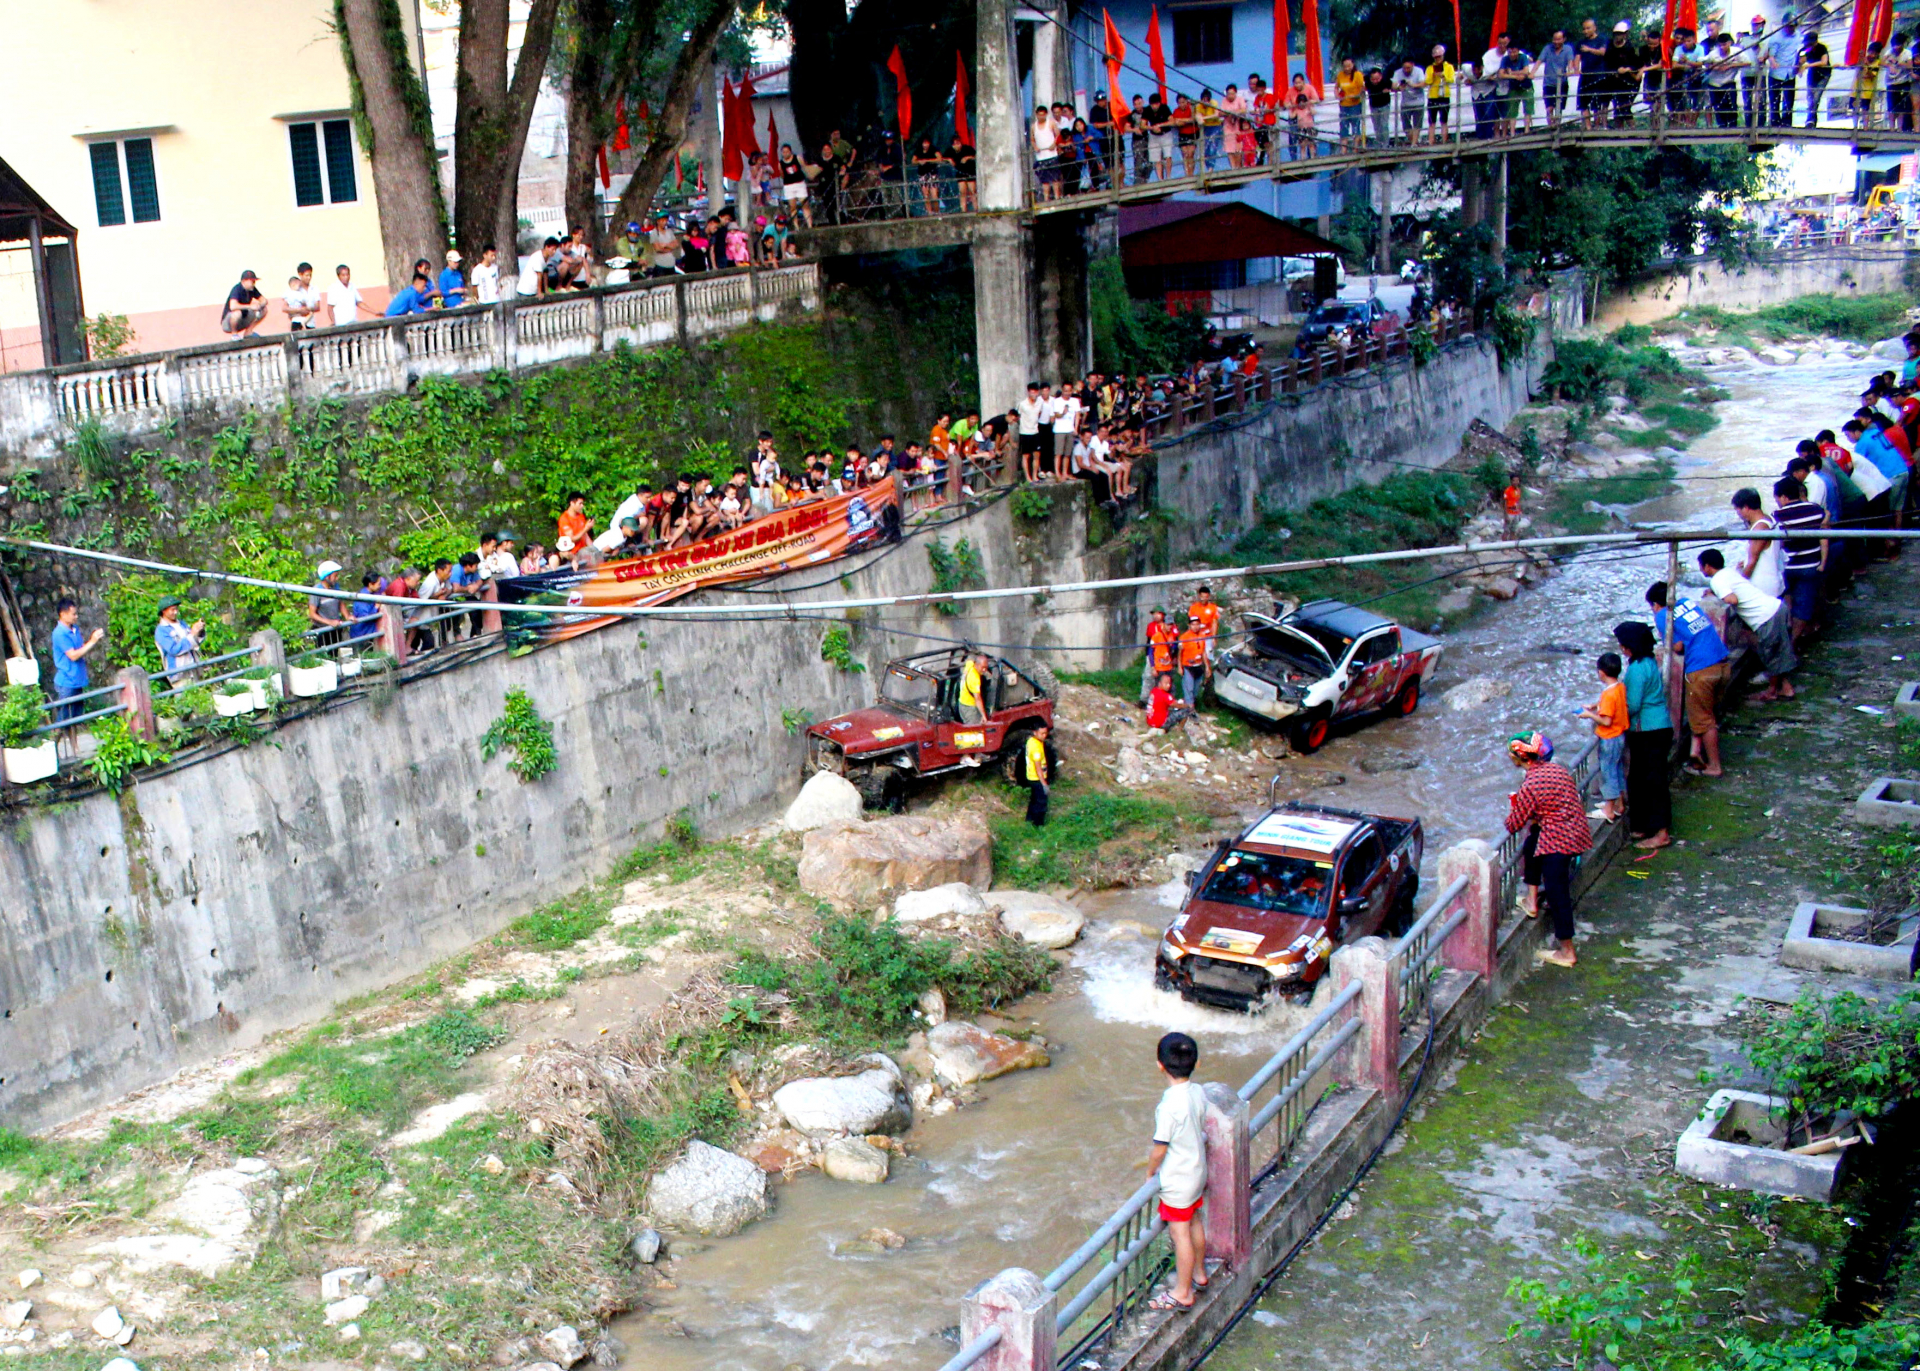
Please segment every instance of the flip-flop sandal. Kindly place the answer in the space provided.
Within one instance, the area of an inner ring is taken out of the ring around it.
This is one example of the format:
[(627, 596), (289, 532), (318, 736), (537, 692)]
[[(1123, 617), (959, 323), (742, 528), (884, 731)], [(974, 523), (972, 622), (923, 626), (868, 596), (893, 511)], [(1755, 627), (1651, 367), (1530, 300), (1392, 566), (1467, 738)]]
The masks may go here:
[(1160, 1311), (1191, 1312), (1194, 1304), (1178, 1302), (1168, 1291), (1153, 1297), (1147, 1305), (1150, 1310)]
[(1664, 848), (1655, 848), (1643, 852), (1639, 855), (1635, 856), (1631, 860), (1635, 862), (1644, 862), (1653, 860)]

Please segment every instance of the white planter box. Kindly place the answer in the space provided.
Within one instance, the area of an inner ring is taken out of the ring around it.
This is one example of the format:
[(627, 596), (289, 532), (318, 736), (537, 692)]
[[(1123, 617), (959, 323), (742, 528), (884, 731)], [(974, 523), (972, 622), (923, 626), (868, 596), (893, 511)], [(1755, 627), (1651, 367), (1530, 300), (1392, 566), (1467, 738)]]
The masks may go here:
[(338, 689), (339, 673), (337, 664), (331, 660), (311, 667), (290, 666), (288, 671), (292, 694), (297, 697), (312, 697), (330, 693)]
[(254, 694), (250, 691), (245, 694), (218, 694), (214, 696), (216, 714), (221, 717), (235, 717), (251, 713), (256, 708)]
[(1903, 982), (1909, 979), (1909, 967), (1917, 931), (1910, 927), (1899, 940), (1886, 946), (1856, 940), (1838, 935), (1866, 930), (1874, 915), (1868, 910), (1804, 902), (1797, 906), (1783, 941), (1780, 958), (1783, 965), (1810, 970), (1835, 971)]
[[(1714, 1093), (1703, 1112), (1682, 1134), (1676, 1146), (1675, 1167), (1680, 1173), (1710, 1183), (1762, 1193), (1830, 1201), (1836, 1191), (1848, 1148), (1817, 1155), (1797, 1155), (1783, 1150), (1785, 1101), (1745, 1091), (1721, 1090)], [(1731, 1141), (1735, 1135), (1744, 1135), (1749, 1141)]]
[(338, 667), (340, 678), (347, 678), (356, 677), (361, 671), (361, 663), (358, 657), (347, 657), (340, 660)]
[(56, 774), (58, 767), (56, 741), (49, 737), (45, 742), (31, 747), (0, 749), (4, 759), (4, 771), (7, 780), (15, 784), (27, 784), (48, 778)]
[(13, 657), (5, 659), (7, 685), (39, 685), (40, 668), (38, 660), (30, 657)]
[(262, 679), (250, 679), (243, 682), (249, 687), (253, 710), (268, 710), (272, 703), (272, 696), (269, 691), (269, 681)]

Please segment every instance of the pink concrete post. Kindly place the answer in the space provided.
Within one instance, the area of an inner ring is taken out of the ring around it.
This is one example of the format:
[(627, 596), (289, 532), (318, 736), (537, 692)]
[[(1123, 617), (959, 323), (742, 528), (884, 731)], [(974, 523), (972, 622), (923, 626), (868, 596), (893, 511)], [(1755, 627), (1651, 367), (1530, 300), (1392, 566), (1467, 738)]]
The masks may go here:
[(1392, 953), (1384, 940), (1372, 935), (1335, 951), (1330, 965), (1337, 993), (1356, 981), (1363, 987), (1353, 1006), (1363, 1026), (1336, 1063), (1336, 1075), (1349, 1083), (1377, 1088), (1391, 1105), (1398, 1102), (1399, 1088), (1400, 999)]
[(1206, 1106), (1203, 1124), (1208, 1172), (1201, 1215), (1204, 1221), (1207, 1255), (1222, 1259), (1229, 1268), (1242, 1269), (1251, 1257), (1251, 1183), (1249, 1105), (1231, 1088), (1216, 1081), (1203, 1086)]
[(1464, 875), (1468, 883), (1455, 903), (1467, 911), (1467, 917), (1439, 949), (1442, 963), (1449, 968), (1471, 972), (1491, 982), (1497, 969), (1499, 922), (1497, 874), (1494, 867), (1495, 852), (1488, 843), (1470, 838), (1449, 848), (1440, 855), (1438, 878), (1443, 889)]
[(393, 657), (396, 668), (407, 661), (407, 631), (402, 618), (403, 612), (399, 605), (379, 605), (379, 638), (381, 649)]
[[(483, 635), (498, 635), (502, 630), (502, 616), (498, 609), (489, 608), (482, 611), (481, 620), (481, 631)], [(497, 584), (490, 579), (482, 583), (479, 597), (482, 602), (488, 604), (497, 604), (499, 599)]]
[(139, 737), (150, 740), (157, 738), (157, 729), (153, 708), (151, 684), (145, 671), (137, 667), (124, 667), (116, 674), (115, 681), (119, 688), (119, 700), (124, 710), (124, 717), (130, 732)]
[(980, 1371), (1055, 1371), (1057, 1358), (1056, 1337), (1057, 1298), (1032, 1271), (1011, 1267), (986, 1280), (966, 1295), (961, 1312), (960, 1339), (963, 1348), (988, 1331), (999, 1330), (1000, 1342), (974, 1365)]

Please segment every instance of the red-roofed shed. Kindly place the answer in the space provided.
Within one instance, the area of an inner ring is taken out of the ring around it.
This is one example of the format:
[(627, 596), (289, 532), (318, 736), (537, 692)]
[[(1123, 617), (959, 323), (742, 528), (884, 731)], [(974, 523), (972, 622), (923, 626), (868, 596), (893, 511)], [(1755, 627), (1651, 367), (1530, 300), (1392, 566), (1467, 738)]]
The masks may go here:
[(1122, 261), (1130, 292), (1143, 297), (1233, 289), (1246, 284), (1246, 262), (1251, 259), (1337, 254), (1339, 248), (1316, 234), (1237, 201), (1216, 202), (1171, 200), (1120, 209), (1118, 232)]

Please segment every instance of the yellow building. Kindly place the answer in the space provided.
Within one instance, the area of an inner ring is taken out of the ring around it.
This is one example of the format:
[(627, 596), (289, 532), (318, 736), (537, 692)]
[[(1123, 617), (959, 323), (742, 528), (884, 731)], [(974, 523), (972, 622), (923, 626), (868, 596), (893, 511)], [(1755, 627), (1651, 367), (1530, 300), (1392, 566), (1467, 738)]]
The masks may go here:
[[(349, 115), (349, 82), (326, 0), (69, 0), (9, 24), (0, 83), (0, 156), (76, 229), (85, 312), (127, 316), (143, 353), (221, 340), (220, 307), (244, 270), (253, 270), (271, 309), (259, 332), (284, 333), (289, 325), (281, 300), (298, 263), (313, 264), (315, 288), (324, 291), (343, 262), (370, 306), (382, 307), (388, 293), (370, 168)], [(18, 274), (0, 265), (0, 366), (11, 369), (40, 365), (32, 315), (14, 308)], [(401, 0), (412, 51), (418, 52), (414, 5)]]

